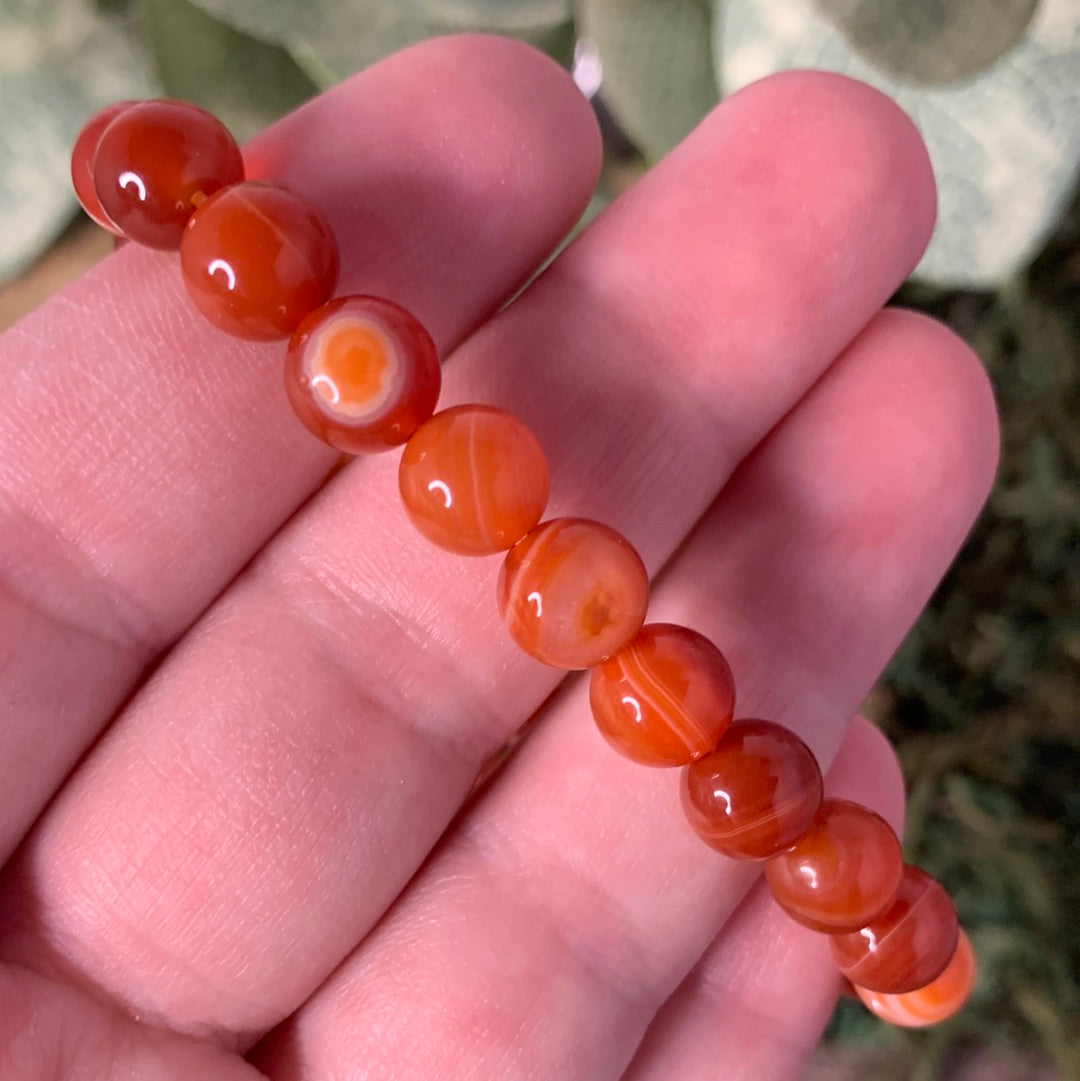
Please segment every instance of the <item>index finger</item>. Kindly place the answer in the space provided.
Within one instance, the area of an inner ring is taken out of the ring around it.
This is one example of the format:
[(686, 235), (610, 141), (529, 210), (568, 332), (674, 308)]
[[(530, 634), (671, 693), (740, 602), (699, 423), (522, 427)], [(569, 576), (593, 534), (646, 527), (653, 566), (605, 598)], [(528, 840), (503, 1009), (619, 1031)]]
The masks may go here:
[[(0, 339), (0, 365), (8, 392), (0, 401), (0, 731), (0, 861), (5, 856), (153, 658), (170, 645), (316, 486), (336, 455), (310, 437), (289, 413), (281, 387), (280, 348), (228, 339), (200, 320), (184, 294), (174, 256), (131, 248), (108, 260)], [(334, 229), (343, 255), (339, 292), (379, 292), (414, 310), (444, 354), (519, 286), (575, 222), (594, 188), (600, 147), (591, 111), (566, 74), (541, 54), (507, 39), (464, 36), (431, 41), (400, 53), (325, 94), (262, 135), (245, 151), (250, 173), (280, 181), (320, 205)]]

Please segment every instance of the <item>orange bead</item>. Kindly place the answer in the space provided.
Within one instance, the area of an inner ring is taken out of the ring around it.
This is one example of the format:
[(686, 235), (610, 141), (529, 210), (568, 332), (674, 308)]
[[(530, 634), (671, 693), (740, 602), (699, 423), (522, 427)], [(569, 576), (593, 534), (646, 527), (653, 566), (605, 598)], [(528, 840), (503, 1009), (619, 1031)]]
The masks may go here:
[(435, 409), (442, 376), (436, 347), (424, 327), (407, 310), (383, 298), (351, 295), (331, 301), (308, 315), (292, 336), (285, 357), (285, 388), (295, 412), (309, 430), (332, 446), (351, 454), (382, 450), (404, 443)]
[(889, 994), (856, 987), (855, 991), (860, 1000), (882, 1020), (899, 1026), (915, 1028), (930, 1026), (946, 1020), (960, 1010), (966, 1002), (973, 988), (977, 973), (977, 962), (968, 935), (960, 928), (952, 957), (940, 975), (925, 986), (916, 990), (897, 994)]
[(645, 625), (626, 647), (592, 670), (589, 691), (591, 710), (601, 733), (617, 750), (641, 764), (656, 766), (684, 765), (713, 749), (730, 724), (734, 705), (734, 681), (729, 665), (721, 652), (704, 636), (688, 628), (671, 624), (658, 623)]
[(893, 901), (883, 914), (856, 932), (832, 936), (831, 943), (833, 955), (839, 969), (857, 987), (889, 994), (900, 994), (916, 990), (929, 984), (941, 974), (955, 951), (959, 928), (953, 903), (941, 884), (916, 867), (905, 865), (899, 889)]
[(532, 432), (515, 416), (487, 405), (462, 405), (443, 411), (424, 423), (408, 441), (399, 464), (399, 487), (405, 508), (416, 528), (433, 543), (463, 555), (485, 555), (510, 548), (538, 523), (548, 499), (549, 477), (546, 456)]
[(684, 811), (692, 827), (708, 845), (733, 858), (766, 859), (794, 843), (809, 828), (822, 800), (822, 775), (811, 751), (797, 735), (782, 726), (765, 720), (740, 720), (731, 726), (713, 751), (686, 767), (682, 792)]
[(770, 859), (765, 866), (765, 877), (776, 902), (797, 921), (817, 931), (833, 934), (858, 930), (879, 917), (894, 899), (904, 870), (900, 842), (887, 822), (869, 809), (849, 801), (829, 799), (823, 803), (810, 829), (789, 849)]
[(96, 191), (94, 182), (93, 165), (97, 147), (104, 129), (123, 111), (135, 103), (130, 101), (124, 101), (107, 106), (96, 113), (88, 120), (80, 132), (73, 147), (71, 159), (71, 174), (74, 191), (84, 211), (95, 223), (119, 236), (122, 230), (106, 215)]
[(635, 549), (619, 533), (597, 522), (573, 517), (545, 521), (515, 544), (507, 554), (499, 575), (498, 606), (512, 637), (525, 652), (547, 664), (572, 670), (593, 667), (622, 648), (642, 626), (648, 601), (648, 575)]
[(100, 134), (93, 159), (94, 188), (104, 214), (129, 240), (152, 247), (173, 250), (179, 246), (185, 226), (196, 208), (211, 194), (243, 180), (244, 168), (240, 151), (227, 129), (211, 113), (189, 103), (167, 99), (134, 103), (120, 110)]
[(310, 203), (285, 188), (259, 182), (245, 182), (221, 191), (207, 199), (190, 218), (180, 245), (181, 267), (188, 292), (200, 312), (220, 329), (240, 338), (267, 340), (290, 336), (305, 317), (329, 299), (338, 278), (338, 253), (335, 238), (321, 213)]

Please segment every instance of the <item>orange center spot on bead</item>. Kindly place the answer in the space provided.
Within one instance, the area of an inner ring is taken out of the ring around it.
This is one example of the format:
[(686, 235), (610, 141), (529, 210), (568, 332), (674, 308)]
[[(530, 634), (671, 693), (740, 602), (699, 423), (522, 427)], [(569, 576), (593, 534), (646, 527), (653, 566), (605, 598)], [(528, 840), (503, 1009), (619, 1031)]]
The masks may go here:
[[(355, 454), (382, 450), (405, 443), (433, 413), (441, 382), (438, 354), (433, 340), (412, 314), (389, 300), (372, 296), (351, 295), (337, 298), (316, 309), (297, 326), (286, 353), (285, 387), (297, 415), (313, 434), (343, 452)], [(457, 493), (451, 484), (422, 492), (427, 502), (457, 503)], [(450, 480), (438, 471), (425, 473), (424, 482)]]
[(648, 600), (648, 575), (639, 555), (623, 537), (605, 525), (585, 519), (562, 518), (549, 520), (529, 532), (510, 549), (500, 573), (498, 595), (500, 611), (514, 640), (528, 655), (553, 666), (572, 669), (591, 668), (618, 652), (641, 629)]
[(602, 589), (596, 591), (586, 598), (581, 611), (580, 620), (583, 637), (594, 639), (599, 638), (604, 632), (616, 622), (616, 614), (612, 611), (615, 604), (615, 598), (609, 590)]
[(311, 359), (311, 383), (324, 403), (334, 412), (354, 417), (370, 415), (386, 402), (390, 392), (395, 363), (392, 343), (371, 324), (356, 320), (338, 319), (325, 329)]

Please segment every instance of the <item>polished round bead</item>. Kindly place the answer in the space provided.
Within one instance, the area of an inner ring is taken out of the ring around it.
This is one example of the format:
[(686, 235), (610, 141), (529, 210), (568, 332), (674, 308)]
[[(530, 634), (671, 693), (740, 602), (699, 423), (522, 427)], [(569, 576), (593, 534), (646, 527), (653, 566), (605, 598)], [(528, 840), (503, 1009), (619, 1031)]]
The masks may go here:
[(370, 296), (347, 296), (330, 301), (307, 316), (291, 338), (285, 358), (285, 386), (290, 401), (299, 418), (316, 436), (338, 449), (351, 454), (382, 450), (402, 444), (434, 411), (442, 379), (437, 350), (426, 330), (410, 312), (388, 300)]
[(153, 248), (176, 249), (191, 214), (212, 194), (244, 179), (244, 168), (240, 151), (226, 128), (208, 112), (191, 104), (170, 100), (139, 102), (121, 110), (100, 134), (93, 160), (94, 188), (105, 217), (127, 238)]
[(886, 1022), (900, 1026), (914, 1028), (926, 1027), (947, 1020), (964, 1006), (974, 986), (977, 973), (977, 962), (968, 936), (961, 928), (958, 932), (956, 947), (950, 960), (941, 974), (925, 986), (912, 991), (891, 994), (855, 987), (856, 995), (873, 1013)]
[(707, 844), (732, 858), (765, 859), (790, 846), (808, 830), (822, 801), (822, 775), (812, 752), (798, 736), (782, 726), (765, 720), (741, 720), (732, 725), (713, 751), (692, 763), (685, 771), (682, 792), (684, 810), (691, 825)]
[(768, 860), (765, 866), (765, 878), (777, 903), (795, 920), (815, 930), (832, 934), (856, 931), (880, 916), (893, 900), (904, 870), (900, 842), (887, 822), (869, 809), (846, 800), (826, 799), (810, 828), (792, 847)]
[(730, 667), (721, 652), (704, 636), (684, 626), (657, 623), (645, 625), (626, 647), (593, 669), (590, 679), (589, 696), (593, 716), (602, 735), (621, 753), (641, 764), (655, 766), (685, 765), (713, 749), (729, 726), (734, 706), (734, 682)]
[(498, 582), (498, 604), (511, 636), (525, 652), (547, 664), (571, 670), (593, 667), (622, 648), (642, 626), (648, 601), (648, 576), (637, 551), (619, 534), (601, 523), (579, 518), (560, 518), (544, 522), (521, 539), (507, 553)]
[(513, 415), (488, 405), (461, 405), (441, 412), (422, 425), (409, 440), (401, 457), (398, 483), (405, 508), (416, 529), (438, 546), (463, 555), (484, 555), (508, 549), (538, 524), (548, 499), (549, 475), (546, 456), (532, 432)]
[(245, 182), (219, 192), (202, 204), (187, 224), (180, 247), (181, 265), (186, 287), (198, 310), (221, 330), (243, 339), (269, 340), (291, 336), (305, 318), (329, 299), (338, 276), (338, 249), (329, 226), (317, 208), (288, 189), (260, 182)]
[(834, 958), (841, 972), (857, 987), (890, 994), (902, 994), (926, 986), (941, 974), (955, 951), (959, 928), (954, 906), (942, 885), (915, 866), (905, 865), (897, 895), (882, 915), (857, 931), (831, 937), (831, 945)]
[(134, 104), (129, 100), (109, 105), (95, 113), (85, 124), (74, 143), (71, 159), (71, 175), (74, 191), (84, 211), (97, 224), (121, 237), (121, 229), (109, 219), (102, 207), (95, 188), (93, 168), (97, 147), (104, 129), (122, 112)]

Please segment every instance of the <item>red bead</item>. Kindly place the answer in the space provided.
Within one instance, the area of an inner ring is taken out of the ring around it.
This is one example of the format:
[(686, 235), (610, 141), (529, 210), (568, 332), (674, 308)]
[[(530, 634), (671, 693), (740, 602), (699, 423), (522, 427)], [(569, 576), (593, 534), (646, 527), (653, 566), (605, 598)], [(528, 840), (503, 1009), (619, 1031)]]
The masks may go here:
[(762, 720), (741, 720), (732, 725), (713, 751), (689, 765), (684, 774), (683, 807), (690, 824), (706, 843), (728, 856), (747, 859), (766, 859), (794, 843), (810, 826), (822, 800), (822, 777), (811, 750), (793, 732), (777, 724)]
[(338, 250), (331, 229), (317, 208), (286, 188), (259, 182), (245, 182), (216, 193), (191, 216), (180, 245), (181, 266), (186, 287), (197, 308), (221, 330), (241, 338), (265, 340), (289, 337), (303, 320), (329, 299), (338, 276)]
[(385, 299), (368, 296), (348, 296), (331, 301), (309, 314), (293, 334), (286, 353), (285, 386), (290, 402), (302, 422), (315, 435), (336, 448), (351, 454), (382, 450), (404, 443), (420, 424), (433, 414), (442, 379), (436, 347), (424, 327), (407, 310)]
[(569, 669), (582, 669), (596, 665), (622, 648), (642, 626), (648, 601), (648, 576), (638, 553), (620, 534), (604, 525), (587, 519), (559, 518), (542, 523), (509, 549), (501, 570), (498, 585), (498, 606), (512, 637), (525, 652), (546, 664)]
[(883, 914), (858, 931), (832, 937), (831, 945), (834, 958), (841, 972), (857, 987), (890, 994), (906, 993), (926, 986), (942, 973), (955, 951), (959, 929), (954, 905), (942, 885), (915, 866), (906, 865), (896, 896)]
[(508, 549), (538, 524), (547, 501), (550, 484), (546, 456), (530, 429), (513, 415), (487, 405), (462, 405), (441, 412), (422, 425), (408, 441), (399, 466), (399, 487), (406, 511), (417, 529), (435, 544), (462, 555), (484, 555)]
[(188, 103), (168, 100), (135, 103), (120, 112), (102, 131), (93, 160), (94, 187), (104, 214), (129, 239), (154, 248), (177, 249), (189, 217), (210, 194), (242, 180), (245, 172), (239, 148), (225, 127), (208, 112)]
[(730, 725), (734, 704), (734, 681), (729, 665), (721, 652), (704, 636), (688, 628), (671, 624), (658, 623), (646, 625), (625, 648), (592, 670), (589, 692), (592, 714), (602, 734), (617, 750), (641, 764), (655, 766), (684, 765), (712, 750)]
[(810, 829), (790, 848), (767, 861), (764, 874), (776, 902), (797, 921), (817, 931), (833, 934), (858, 930), (882, 914), (894, 898), (904, 870), (900, 842), (887, 822), (869, 809), (849, 801), (829, 799), (824, 801)]
[(896, 994), (878, 992), (859, 987), (854, 989), (857, 996), (873, 1013), (886, 1022), (905, 1027), (920, 1028), (942, 1022), (957, 1013), (966, 1002), (974, 986), (977, 973), (977, 962), (968, 936), (960, 928), (955, 950), (952, 957), (940, 975), (925, 986), (912, 991)]
[(117, 225), (107, 217), (98, 197), (94, 183), (93, 164), (99, 141), (104, 129), (122, 112), (136, 103), (129, 101), (124, 101), (107, 106), (96, 113), (86, 122), (74, 144), (71, 159), (71, 174), (74, 191), (84, 211), (95, 223), (119, 236), (121, 232)]

